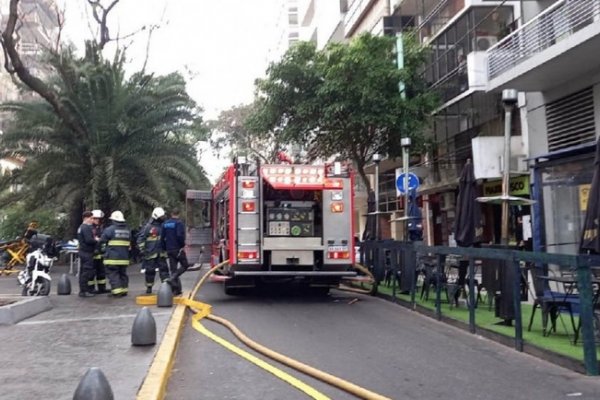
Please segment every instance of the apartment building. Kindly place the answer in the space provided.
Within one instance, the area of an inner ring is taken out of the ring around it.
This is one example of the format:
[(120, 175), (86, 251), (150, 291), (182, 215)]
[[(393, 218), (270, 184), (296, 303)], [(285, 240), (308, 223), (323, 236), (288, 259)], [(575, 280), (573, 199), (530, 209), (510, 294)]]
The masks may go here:
[[(429, 46), (430, 52), (423, 73), (429, 87), (438, 93), (441, 104), (434, 114), (431, 129), (427, 134), (434, 145), (431, 152), (411, 164), (411, 168), (422, 179), (418, 194), (422, 197), (425, 219), (426, 240), (430, 245), (454, 245), (453, 232), (458, 181), (461, 170), (468, 159), (473, 159), (480, 183), (480, 195), (499, 195), (500, 191), (503, 121), (503, 110), (499, 91), (488, 92), (487, 83), (487, 51), (515, 29), (521, 19), (519, 1), (456, 0), (405, 0), (393, 2), (390, 10), (396, 24), (392, 28), (399, 33), (414, 32), (423, 44)], [(514, 118), (511, 168), (515, 173), (511, 186), (524, 189), (511, 191), (512, 195), (529, 197), (526, 162), (527, 148), (526, 132), (521, 129), (520, 118)], [(484, 241), (494, 243), (500, 242), (500, 206), (483, 204), (484, 230)], [(511, 212), (512, 242), (524, 240), (521, 220), (529, 221), (530, 210), (526, 207), (515, 207)], [(394, 181), (383, 181), (385, 191), (392, 193)]]
[(314, 42), (318, 49), (323, 49), (328, 43), (335, 42), (343, 42), (345, 39), (343, 17), (347, 10), (347, 0), (331, 1), (333, 0), (300, 0), (298, 4), (300, 27), (300, 36), (301, 40)]
[(299, 0), (281, 0), (275, 28), (277, 35), (271, 48), (269, 49), (267, 57), (269, 62), (275, 62), (281, 59), (281, 58), (290, 47), (294, 43), (300, 40), (300, 30), (298, 6)]
[[(430, 88), (440, 94), (441, 104), (434, 114), (431, 131), (427, 133), (435, 145), (431, 153), (426, 155), (412, 155), (410, 170), (419, 176), (421, 183), (419, 190), (424, 212), (425, 241), (429, 244), (452, 245), (458, 177), (467, 159), (474, 159), (482, 182), (480, 189), (482, 195), (500, 194), (503, 112), (499, 91), (487, 92), (487, 50), (496, 44), (517, 27), (521, 18), (520, 1), (458, 0), (350, 0), (343, 18), (346, 40), (363, 32), (392, 35), (414, 32), (422, 43), (429, 46), (431, 50), (423, 72)], [(401, 160), (383, 160), (379, 180), (379, 210), (390, 216), (382, 219), (383, 237), (403, 238), (402, 227), (392, 221), (403, 215), (395, 181), (400, 172)], [(514, 118), (511, 169), (517, 173), (512, 182), (514, 187), (525, 188), (511, 191), (513, 195), (529, 197), (529, 183), (525, 161), (528, 150), (528, 143), (519, 118)], [(485, 223), (484, 240), (498, 243), (500, 235), (500, 206), (483, 205)], [(520, 207), (512, 212), (513, 240), (523, 240), (523, 229), (516, 225), (531, 213), (529, 209)]]
[(600, 49), (600, 0), (579, 1), (575, 0), (522, 1), (522, 15), (520, 26), (487, 51), (488, 90), (495, 92), (507, 88), (515, 89), (523, 93), (521, 99), (522, 120), (528, 133), (532, 185), (532, 195), (537, 201), (533, 208), (534, 249), (547, 252), (577, 253), (594, 165), (595, 140), (600, 135), (600, 59), (596, 56)]
[[(47, 72), (39, 61), (40, 56), (44, 49), (54, 46), (58, 31), (52, 0), (21, 0), (20, 5), (20, 10), (23, 16), (23, 23), (19, 30), (19, 38), (18, 48), (26, 65), (36, 74), (43, 74)], [(21, 94), (9, 75), (2, 66), (0, 70), (0, 102), (13, 101), (24, 99), (32, 96)], [(0, 173), (21, 167), (25, 160), (12, 158), (0, 159)], [(9, 0), (0, 0), (0, 23), (5, 20), (8, 14)], [(0, 113), (0, 134), (10, 120), (10, 114)]]

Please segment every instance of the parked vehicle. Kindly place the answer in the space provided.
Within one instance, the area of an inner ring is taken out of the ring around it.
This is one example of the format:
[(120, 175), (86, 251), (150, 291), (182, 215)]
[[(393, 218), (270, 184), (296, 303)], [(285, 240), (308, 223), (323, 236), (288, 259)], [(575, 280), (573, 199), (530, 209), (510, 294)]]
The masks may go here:
[[(342, 279), (354, 278), (357, 274), (353, 267), (355, 260), (353, 228), (353, 201), (354, 175), (348, 163), (335, 162), (330, 164), (293, 164), (287, 159), (281, 163), (264, 165), (239, 157), (224, 173), (210, 193), (188, 190), (187, 197), (196, 201), (188, 202), (189, 225), (211, 228), (212, 244), (211, 266), (229, 260), (222, 270), (224, 277), (224, 286), (226, 294), (235, 294), (239, 288), (294, 281), (325, 292), (341, 283)], [(188, 235), (189, 239), (197, 239), (200, 235)]]
[[(49, 273), (54, 261), (56, 260), (56, 248), (51, 237), (45, 237), (43, 246), (38, 246), (26, 256), (26, 268), (18, 274), (17, 281), (23, 286), (22, 291), (22, 296), (46, 296), (50, 294), (51, 286), (51, 277)], [(34, 240), (32, 243), (36, 243)]]

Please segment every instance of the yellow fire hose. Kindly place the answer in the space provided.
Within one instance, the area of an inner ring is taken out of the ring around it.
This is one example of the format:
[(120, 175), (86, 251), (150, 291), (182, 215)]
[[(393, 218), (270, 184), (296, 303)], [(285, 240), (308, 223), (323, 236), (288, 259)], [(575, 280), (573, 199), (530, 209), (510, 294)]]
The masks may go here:
[[(190, 308), (194, 314), (192, 318), (192, 325), (197, 331), (256, 365), (264, 369), (315, 399), (326, 400), (330, 398), (296, 378), (256, 357), (206, 329), (199, 321), (203, 318), (207, 318), (228, 328), (239, 340), (252, 349), (270, 358), (307, 375), (363, 399), (372, 400), (391, 400), (386, 397), (325, 372), (278, 353), (250, 339), (231, 322), (223, 318), (211, 314), (211, 306), (194, 300), (197, 293), (208, 277), (228, 263), (228, 259), (212, 268), (203, 276), (193, 290), (189, 299), (176, 297), (173, 301), (179, 304), (184, 304)], [(140, 296), (137, 304), (156, 304), (156, 296)], [(357, 264), (356, 267), (364, 272), (373, 279), (372, 274), (364, 267)], [(363, 290), (349, 288), (345, 290), (362, 293), (370, 293)]]
[[(373, 392), (330, 374), (302, 363), (298, 361), (276, 352), (254, 341), (241, 332), (234, 324), (220, 317), (212, 315), (208, 312), (205, 312), (207, 318), (221, 324), (226, 327), (241, 341), (249, 347), (258, 352), (272, 359), (308, 375), (363, 399), (374, 400), (389, 400), (389, 398)], [(227, 263), (228, 259), (224, 262), (214, 267), (206, 273), (198, 283), (192, 292), (191, 298), (194, 298), (202, 285), (210, 275)], [(197, 317), (198, 312), (193, 318), (197, 325), (202, 325), (198, 322), (203, 316)], [(370, 273), (366, 268), (359, 266), (363, 271), (372, 277)], [(316, 398), (327, 398), (325, 397), (313, 397)]]

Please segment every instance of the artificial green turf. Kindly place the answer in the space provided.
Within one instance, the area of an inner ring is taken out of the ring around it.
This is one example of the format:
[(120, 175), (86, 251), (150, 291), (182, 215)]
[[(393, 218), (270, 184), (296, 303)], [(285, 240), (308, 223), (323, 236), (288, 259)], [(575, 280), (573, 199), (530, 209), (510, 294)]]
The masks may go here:
[[(532, 305), (527, 303), (521, 303), (521, 309), (523, 330), (522, 335), (525, 342), (583, 362), (583, 348), (581, 336), (576, 346), (572, 343), (574, 338), (573, 329), (568, 314), (563, 314), (556, 322), (556, 331), (545, 337), (542, 334), (542, 314), (539, 308), (536, 312), (531, 331), (527, 331), (532, 311)], [(510, 338), (515, 338), (515, 326), (497, 325), (503, 321), (495, 316), (494, 308), (490, 308), (484, 299), (475, 310), (475, 326), (498, 333)], [(469, 324), (469, 311), (467, 306), (462, 304), (457, 307), (451, 307), (446, 301), (445, 294), (442, 294), (441, 312), (443, 316)], [(420, 290), (417, 290), (415, 297), (416, 304), (428, 309), (435, 311), (435, 291), (430, 291), (429, 300), (420, 300)], [(380, 284), (377, 291), (391, 296), (393, 292), (393, 287)], [(400, 294), (396, 287), (396, 298), (410, 302), (411, 298), (410, 294)], [(600, 349), (597, 348), (597, 356), (600, 360)], [(575, 325), (579, 318), (575, 317)], [(550, 320), (547, 327), (550, 328)]]

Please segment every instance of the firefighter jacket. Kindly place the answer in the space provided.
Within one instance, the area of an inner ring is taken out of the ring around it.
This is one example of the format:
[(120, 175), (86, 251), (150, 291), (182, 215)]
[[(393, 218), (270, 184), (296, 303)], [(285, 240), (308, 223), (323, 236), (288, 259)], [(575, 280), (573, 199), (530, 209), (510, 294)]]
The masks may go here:
[(162, 246), (161, 235), (161, 221), (153, 219), (145, 225), (141, 230), (138, 236), (137, 241), (138, 246), (145, 260), (153, 259), (159, 256), (165, 256)]
[(93, 253), (95, 248), (97, 244), (94, 233), (94, 229), (93, 225), (84, 223), (79, 226), (77, 233), (77, 236), (79, 244), (79, 251), (90, 254)]
[[(102, 257), (102, 252), (100, 242), (98, 242), (95, 248), (94, 253), (94, 259), (101, 259)], [(94, 225), (93, 228), (93, 232), (95, 237), (101, 237), (102, 233), (103, 230), (101, 225)]]
[(113, 266), (125, 266), (129, 265), (129, 250), (131, 235), (131, 231), (125, 222), (112, 222), (114, 223), (103, 231), (100, 241), (101, 247), (103, 249), (104, 265)]
[(162, 229), (161, 238), (163, 242), (163, 247), (167, 252), (177, 250), (184, 248), (185, 244), (185, 228), (183, 222), (177, 218), (172, 218), (165, 221), (162, 225)]

